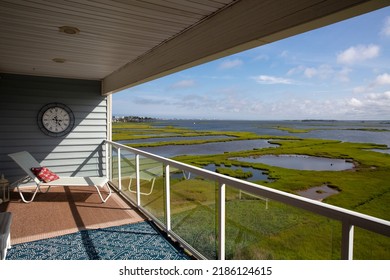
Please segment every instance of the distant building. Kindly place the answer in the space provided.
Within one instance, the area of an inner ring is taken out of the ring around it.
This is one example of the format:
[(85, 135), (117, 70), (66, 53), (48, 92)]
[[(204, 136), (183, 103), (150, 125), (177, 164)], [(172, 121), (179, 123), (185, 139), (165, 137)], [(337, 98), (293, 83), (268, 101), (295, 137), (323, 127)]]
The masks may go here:
[(113, 122), (147, 122), (157, 120), (154, 118), (146, 117), (132, 116), (113, 116)]

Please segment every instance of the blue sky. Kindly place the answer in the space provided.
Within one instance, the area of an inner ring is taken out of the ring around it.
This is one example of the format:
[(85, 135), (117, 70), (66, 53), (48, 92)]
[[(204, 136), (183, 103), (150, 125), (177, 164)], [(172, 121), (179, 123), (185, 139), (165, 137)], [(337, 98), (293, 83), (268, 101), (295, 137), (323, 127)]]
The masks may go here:
[(390, 6), (380, 10), (299, 35), (223, 58), (170, 75), (123, 91), (113, 95), (113, 115), (134, 115), (146, 117), (169, 118), (235, 119), (241, 120), (322, 119), (351, 119), (390, 120)]

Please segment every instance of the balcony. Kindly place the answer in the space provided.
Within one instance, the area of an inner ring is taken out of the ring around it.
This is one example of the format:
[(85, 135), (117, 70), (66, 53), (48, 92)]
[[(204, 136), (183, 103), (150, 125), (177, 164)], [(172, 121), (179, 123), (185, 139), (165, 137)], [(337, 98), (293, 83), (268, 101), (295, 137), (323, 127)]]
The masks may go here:
[[(15, 245), (9, 252), (10, 256), (17, 259), (18, 254), (23, 255), (23, 250), (34, 245), (33, 241), (68, 235), (70, 239), (81, 238), (82, 246), (76, 250), (86, 250), (86, 259), (115, 258), (119, 255), (114, 252), (110, 255), (96, 255), (96, 247), (87, 249), (86, 243), (91, 242), (95, 244), (92, 238), (94, 232), (99, 231), (98, 238), (106, 241), (109, 247), (115, 248), (109, 237), (112, 231), (125, 231), (128, 235), (120, 237), (125, 245), (133, 242), (138, 230), (119, 228), (126, 225), (146, 227), (149, 235), (163, 237), (163, 245), (167, 247), (167, 254), (158, 258), (172, 258), (221, 260), (230, 259), (326, 259), (389, 259), (390, 222), (366, 215), (226, 176), (151, 154), (110, 141), (105, 141), (106, 171), (110, 178), (111, 185), (116, 191), (113, 197), (105, 204), (100, 203), (97, 194), (90, 188), (59, 187), (45, 194), (38, 196), (32, 204), (20, 203), (17, 194), (13, 192), (11, 202), (0, 205), (2, 211), (12, 211), (15, 217), (11, 235), (13, 244), (24, 243), (23, 247)], [(128, 258), (152, 259), (157, 256), (151, 249), (143, 248), (149, 242), (140, 242), (140, 247), (135, 250), (150, 253), (123, 257)], [(69, 235), (81, 232), (81, 236)], [(68, 250), (74, 250), (72, 242)], [(58, 252), (58, 256), (65, 257), (62, 252)], [(34, 259), (34, 254), (27, 257)], [(87, 250), (95, 250), (94, 254)]]

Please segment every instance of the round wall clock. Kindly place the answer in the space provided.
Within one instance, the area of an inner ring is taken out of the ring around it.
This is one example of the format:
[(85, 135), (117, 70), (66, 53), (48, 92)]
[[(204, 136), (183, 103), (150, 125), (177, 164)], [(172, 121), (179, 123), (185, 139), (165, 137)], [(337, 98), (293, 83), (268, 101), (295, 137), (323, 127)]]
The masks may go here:
[(41, 108), (39, 112), (37, 117), (38, 125), (42, 132), (43, 132), (47, 135), (54, 137), (60, 137), (65, 135), (69, 133), (73, 128), (75, 122), (73, 113), (70, 108), (63, 104), (59, 103), (49, 103)]

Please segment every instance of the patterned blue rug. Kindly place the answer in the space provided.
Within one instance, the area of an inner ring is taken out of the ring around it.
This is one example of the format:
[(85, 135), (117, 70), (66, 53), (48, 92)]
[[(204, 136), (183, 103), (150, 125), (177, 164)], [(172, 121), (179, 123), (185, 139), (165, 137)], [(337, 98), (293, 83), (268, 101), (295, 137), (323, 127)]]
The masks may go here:
[(138, 223), (101, 229), (87, 230), (83, 230), (75, 233), (47, 239), (19, 244), (13, 245), (7, 254), (7, 260), (113, 260), (180, 260), (191, 259), (181, 248), (179, 248), (166, 239), (158, 229), (151, 222), (142, 222)]

